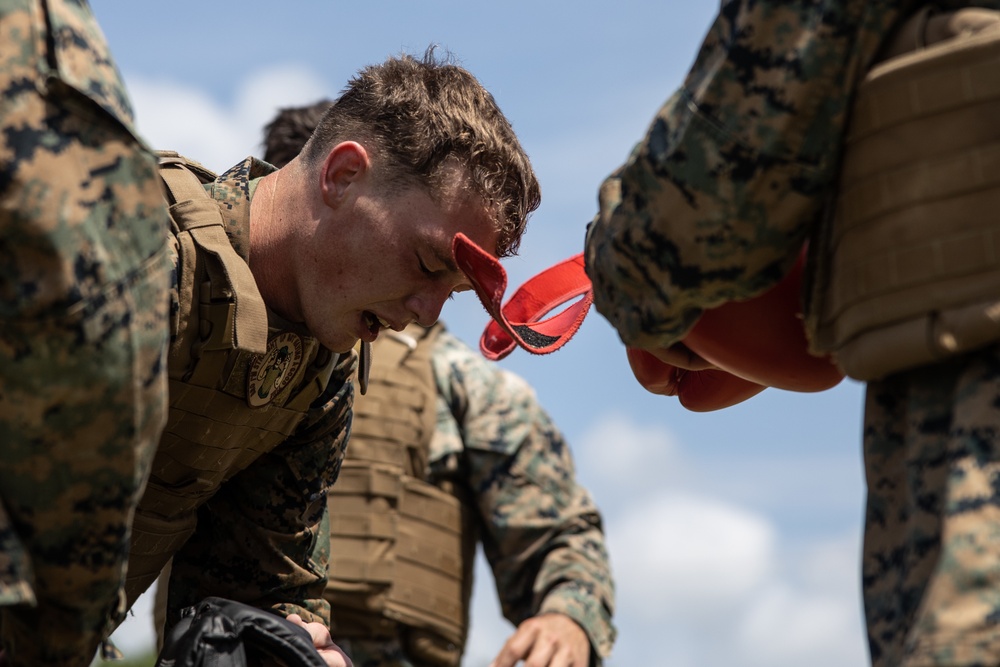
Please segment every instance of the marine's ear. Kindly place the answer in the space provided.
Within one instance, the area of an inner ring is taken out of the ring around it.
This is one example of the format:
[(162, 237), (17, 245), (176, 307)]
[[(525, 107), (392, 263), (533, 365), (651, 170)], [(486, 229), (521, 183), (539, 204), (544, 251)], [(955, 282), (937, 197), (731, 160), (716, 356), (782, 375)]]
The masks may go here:
[(323, 200), (327, 206), (334, 208), (343, 201), (351, 185), (357, 182), (371, 171), (371, 162), (367, 150), (359, 143), (352, 141), (346, 141), (337, 144), (331, 149), (323, 163), (320, 175), (320, 189)]

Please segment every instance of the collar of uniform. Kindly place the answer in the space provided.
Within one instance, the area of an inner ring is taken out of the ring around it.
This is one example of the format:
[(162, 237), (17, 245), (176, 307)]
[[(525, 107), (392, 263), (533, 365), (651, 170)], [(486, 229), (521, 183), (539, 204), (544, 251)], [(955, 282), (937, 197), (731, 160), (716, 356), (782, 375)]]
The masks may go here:
[(251, 156), (219, 175), (211, 185), (209, 190), (212, 197), (218, 202), (225, 225), (226, 232), (235, 250), (245, 260), (249, 261), (251, 181), (276, 171), (272, 165)]

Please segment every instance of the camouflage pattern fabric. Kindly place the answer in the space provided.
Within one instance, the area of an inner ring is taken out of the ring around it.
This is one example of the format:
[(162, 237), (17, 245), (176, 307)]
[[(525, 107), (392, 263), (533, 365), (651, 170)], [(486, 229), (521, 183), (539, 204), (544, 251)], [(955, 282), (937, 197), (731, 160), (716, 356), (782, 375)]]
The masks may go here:
[(994, 346), (944, 363), (902, 373), (868, 385), (864, 439), (868, 495), (863, 577), (863, 585), (873, 664), (879, 665), (988, 667), (1000, 662), (1000, 423), (1000, 347)]
[[(817, 3), (735, 0), (724, 3), (682, 87), (667, 101), (627, 162), (602, 184), (599, 214), (587, 229), (586, 267), (594, 285), (595, 307), (613, 324), (626, 344), (648, 348), (666, 347), (681, 340), (705, 308), (758, 294), (779, 280), (815, 229), (831, 199), (853, 91), (893, 27), (925, 4), (911, 1), (824, 0)], [(865, 543), (864, 592), (872, 661), (877, 667), (996, 665), (1000, 652), (1000, 606), (995, 568), (1000, 561), (1000, 536), (995, 526), (999, 507), (997, 385), (1000, 374), (994, 349), (869, 384), (865, 424), (865, 447), (869, 494)], [(1000, 8), (996, 0), (973, 2), (943, 0), (931, 4), (935, 9)]]
[[(174, 554), (168, 592), (167, 631), (180, 617), (180, 610), (212, 595), (275, 611), (283, 617), (296, 612), (306, 621), (330, 624), (329, 605), (323, 598), (329, 555), (329, 530), (326, 495), (339, 473), (349, 435), (353, 392), (352, 376), (358, 359), (351, 353), (340, 357), (324, 392), (315, 400), (292, 436), (223, 483), (219, 490), (199, 508), (197, 529), (187, 542)], [(250, 201), (259, 179), (274, 168), (254, 158), (246, 158), (205, 187), (222, 210), (228, 238), (245, 258), (249, 252)], [(181, 302), (176, 281), (171, 289), (171, 305), (176, 317), (185, 318), (182, 308), (197, 308), (197, 304)], [(245, 405), (249, 424), (254, 408)], [(220, 440), (228, 434), (219, 432)]]
[(603, 532), (601, 516), (589, 493), (577, 483), (570, 447), (539, 403), (532, 388), (521, 378), (489, 362), (445, 330), (438, 339), (432, 359), (438, 390), (438, 421), (429, 456), (430, 481), (437, 484), (448, 481), (466, 490), (466, 497), (475, 500), (483, 548), (493, 572), (503, 614), (514, 625), (541, 613), (558, 612), (571, 617), (585, 630), (598, 657), (608, 657), (616, 636), (612, 622), (614, 589)]
[(88, 666), (102, 637), (125, 616), (121, 593), (131, 520), (166, 415), (166, 355), (169, 267), (165, 247), (168, 220), (152, 155), (134, 134), (128, 98), (100, 30), (85, 2), (0, 0), (0, 233), (0, 547), (0, 624), (8, 665)]
[[(724, 2), (682, 87), (666, 102), (628, 160), (605, 181), (600, 191), (600, 212), (587, 228), (586, 269), (594, 285), (594, 307), (614, 325), (625, 344), (646, 348), (666, 347), (682, 339), (705, 308), (756, 295), (775, 284), (792, 264), (828, 203), (838, 173), (840, 152), (854, 87), (874, 60), (885, 36), (898, 22), (925, 4), (914, 0), (878, 2), (835, 0), (807, 3), (748, 0)], [(942, 0), (933, 6), (952, 9), (968, 6), (998, 9), (999, 0)]]

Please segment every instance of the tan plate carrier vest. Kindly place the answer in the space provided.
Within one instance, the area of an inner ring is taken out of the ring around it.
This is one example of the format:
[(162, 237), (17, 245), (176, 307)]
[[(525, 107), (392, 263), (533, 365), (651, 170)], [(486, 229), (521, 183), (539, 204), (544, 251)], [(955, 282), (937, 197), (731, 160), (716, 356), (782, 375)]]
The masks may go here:
[[(160, 570), (196, 529), (196, 510), (214, 494), (224, 482), (291, 435), (328, 382), (338, 357), (319, 345), (314, 338), (268, 328), (267, 311), (248, 266), (229, 242), (219, 207), (202, 185), (216, 178), (210, 171), (173, 153), (161, 153), (160, 172), (167, 189), (179, 260), (177, 268), (179, 311), (174, 316), (169, 362), (169, 417), (153, 462), (152, 472), (135, 517), (126, 588), (130, 603), (155, 580)], [(261, 377), (279, 378), (268, 386), (277, 390), (268, 402), (252, 408), (248, 401), (248, 377), (255, 368)], [(267, 365), (277, 358), (282, 363)]]
[(463, 522), (471, 521), (471, 512), (454, 495), (426, 482), (430, 441), (436, 427), (437, 390), (430, 357), (441, 327), (426, 329), (412, 325), (400, 334), (383, 331), (384, 338), (374, 349), (368, 394), (355, 396), (354, 419), (346, 459), (329, 498), (332, 537), (329, 581), (325, 597), (331, 602), (334, 638), (399, 639), (409, 658), (419, 664), (458, 666), (466, 638), (475, 539), (463, 539)]
[(808, 320), (813, 352), (832, 354), (849, 377), (868, 381), (1000, 341), (1000, 22), (974, 35), (963, 35), (886, 60), (869, 71), (858, 89), (848, 129), (835, 211), (809, 260), (815, 271)]

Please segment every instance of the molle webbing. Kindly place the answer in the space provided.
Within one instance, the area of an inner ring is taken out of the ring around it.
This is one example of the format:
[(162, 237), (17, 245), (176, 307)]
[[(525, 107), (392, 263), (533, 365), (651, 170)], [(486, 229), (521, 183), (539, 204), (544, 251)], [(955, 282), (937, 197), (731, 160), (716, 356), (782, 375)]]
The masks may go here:
[(398, 475), (398, 468), (345, 462), (331, 495), (331, 533), (335, 534), (331, 548), (330, 581), (326, 595), (332, 604), (334, 625), (339, 636), (385, 637), (394, 635), (395, 622), (436, 632), (456, 646), (464, 642), (461, 552), (455, 547), (460, 543), (461, 507), (456, 498), (423, 481)]
[[(462, 547), (463, 508), (458, 498), (426, 482), (429, 447), (436, 424), (437, 391), (430, 357), (440, 328), (410, 327), (403, 334), (388, 333), (374, 347), (369, 393), (355, 398), (352, 433), (345, 461), (329, 499), (332, 541), (329, 580), (326, 595), (331, 604), (336, 636), (376, 639), (407, 636), (400, 628), (421, 630), (420, 641), (429, 648), (423, 652), (432, 664), (457, 665), (467, 628), (463, 581), (466, 555)], [(419, 649), (406, 645), (409, 654)]]
[(369, 382), (373, 390), (366, 395), (355, 397), (352, 431), (347, 458), (397, 466), (407, 475), (421, 479), (426, 478), (429, 447), (436, 425), (436, 387), (431, 360), (431, 353), (440, 328), (436, 327), (429, 330), (414, 325), (399, 333), (386, 331), (373, 348)]
[(959, 37), (891, 59), (871, 70), (858, 89), (845, 146), (836, 211), (814, 256), (818, 265), (809, 322), (813, 352), (831, 352), (847, 374), (858, 380), (870, 380), (977, 348), (1000, 337), (1000, 124), (1000, 25), (973, 37)]

